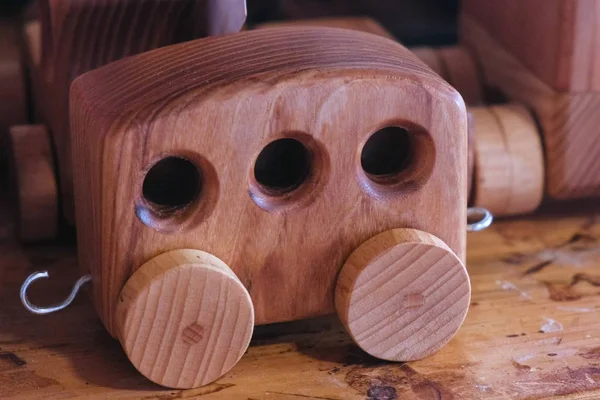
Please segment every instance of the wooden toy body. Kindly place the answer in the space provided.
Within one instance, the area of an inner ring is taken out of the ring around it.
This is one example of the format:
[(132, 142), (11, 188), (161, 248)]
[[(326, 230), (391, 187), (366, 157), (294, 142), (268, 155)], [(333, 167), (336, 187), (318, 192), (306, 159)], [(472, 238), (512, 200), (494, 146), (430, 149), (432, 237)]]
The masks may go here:
[(499, 2), (482, 2), (478, 0), (465, 0), (463, 4), (463, 12), (461, 24), (463, 43), (475, 52), (483, 70), (483, 77), (486, 84), (497, 87), (511, 99), (519, 101), (533, 110), (542, 128), (546, 159), (546, 185), (548, 193), (554, 198), (562, 199), (600, 196), (600, 138), (597, 127), (600, 123), (600, 115), (597, 111), (600, 106), (600, 54), (597, 50), (600, 45), (600, 3), (596, 0), (510, 0)]
[(32, 84), (33, 104), (37, 117), (47, 126), (51, 134), (56, 152), (64, 216), (73, 224), (73, 185), (68, 105), (70, 85), (73, 79), (85, 72), (122, 58), (167, 45), (213, 34), (237, 32), (245, 22), (245, 1), (157, 0), (148, 1), (126, 0), (40, 0), (39, 5), (39, 19), (28, 22), (25, 26), (24, 32)]
[[(438, 236), (461, 259), (465, 259), (467, 126), (465, 106), (458, 93), (428, 69), (406, 49), (388, 39), (353, 31), (323, 28), (288, 28), (259, 30), (171, 46), (113, 63), (81, 76), (72, 84), (71, 111), (80, 266), (93, 276), (95, 306), (109, 332), (118, 337), (115, 319), (119, 295), (129, 277), (144, 263), (162, 253), (179, 249), (197, 249), (217, 256), (230, 267), (251, 295), (257, 324), (292, 320), (333, 312), (336, 277), (350, 253), (369, 238), (393, 228), (415, 228)], [(306, 148), (310, 166), (301, 184), (282, 191), (273, 191), (258, 182), (255, 173), (257, 156), (271, 143), (281, 138), (294, 139)], [(387, 127), (399, 127), (408, 132), (411, 155), (402, 171), (392, 176), (378, 177), (367, 174), (361, 167), (361, 150), (373, 133)], [(168, 159), (191, 163), (199, 178), (192, 191), (185, 187), (191, 180), (183, 176), (173, 190), (193, 193), (192, 200), (166, 209), (147, 198), (148, 170)]]

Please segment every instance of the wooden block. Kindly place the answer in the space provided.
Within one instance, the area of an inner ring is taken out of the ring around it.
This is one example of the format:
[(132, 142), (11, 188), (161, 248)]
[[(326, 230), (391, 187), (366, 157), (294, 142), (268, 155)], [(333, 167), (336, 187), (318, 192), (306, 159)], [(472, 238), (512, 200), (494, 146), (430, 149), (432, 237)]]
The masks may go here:
[(458, 90), (467, 105), (479, 105), (483, 103), (483, 90), (479, 67), (476, 61), (467, 48), (463, 46), (449, 46), (440, 48), (420, 47), (410, 49), (415, 55)]
[(246, 289), (228, 266), (216, 257), (202, 251), (181, 249), (165, 253), (153, 258), (138, 269), (126, 283), (120, 295), (117, 311), (117, 328), (118, 336), (130, 360), (141, 373), (154, 382), (167, 387), (186, 389), (205, 385), (221, 377), (237, 363), (248, 347), (254, 327), (254, 311), (250, 297)]
[(38, 125), (12, 126), (9, 132), (9, 167), (11, 171), (12, 191), (15, 195), (15, 214), (18, 239), (24, 242), (32, 242), (51, 239), (55, 237), (58, 231), (58, 196), (56, 180), (54, 174), (54, 164), (50, 137), (45, 127)]
[(560, 91), (577, 92), (600, 91), (600, 54), (597, 50), (600, 45), (600, 4), (597, 0), (509, 0), (486, 2), (478, 0), (465, 0), (462, 5), (463, 14), (476, 21), (509, 53), (521, 62), (525, 68), (551, 88)]
[(134, 56), (92, 71), (72, 82), (71, 103), (77, 205), (80, 267), (93, 275), (95, 305), (110, 333), (117, 335), (113, 321), (120, 291), (131, 274), (155, 255), (182, 248), (195, 248), (215, 255), (227, 263), (247, 288), (253, 300), (257, 324), (294, 320), (334, 312), (333, 289), (340, 267), (358, 245), (382, 231), (402, 227), (424, 230), (442, 239), (460, 259), (465, 256), (467, 154), (466, 111), (460, 95), (400, 45), (388, 39), (356, 31), (315, 27), (289, 27), (276, 29), (261, 29), (180, 44)]
[(375, 20), (369, 17), (334, 17), (330, 18), (305, 19), (285, 21), (271, 22), (259, 25), (256, 29), (273, 28), (288, 26), (314, 26), (338, 28), (350, 29), (370, 33), (389, 38), (394, 39), (393, 35)]
[(540, 124), (544, 139), (546, 162), (546, 187), (549, 195), (556, 199), (569, 199), (600, 196), (600, 143), (598, 139), (597, 128), (600, 124), (600, 114), (596, 110), (600, 109), (600, 93), (593, 92), (581, 93), (567, 93), (557, 92), (533, 74), (517, 59), (509, 53), (476, 22), (464, 15), (462, 22), (462, 41), (476, 53), (482, 67), (484, 80), (487, 85), (497, 87), (511, 99), (520, 102), (532, 110)]
[[(212, 34), (237, 32), (243, 25), (246, 13), (245, 0), (216, 1), (188, 0), (165, 1), (159, 0), (144, 1), (130, 0), (41, 0), (39, 4), (39, 26), (35, 25), (36, 21), (30, 21), (24, 30), (29, 45), (33, 91), (36, 96), (37, 113), (48, 127), (53, 137), (57, 155), (64, 215), (69, 222), (74, 223), (73, 186), (68, 106), (69, 102), (69, 88), (73, 79), (86, 72), (116, 60), (156, 48)], [(35, 62), (39, 53), (39, 64)], [(35, 49), (39, 42), (40, 50)]]
[(473, 205), (477, 207), (485, 207), (497, 216), (503, 216), (523, 214), (534, 211), (540, 204), (543, 196), (544, 166), (542, 147), (535, 123), (528, 111), (521, 106), (511, 104), (482, 108), (470, 108), (473, 118), (475, 145), (475, 180)]
[(342, 268), (335, 288), (335, 303), (338, 315), (355, 342), (366, 352), (378, 358), (393, 361), (411, 361), (427, 357), (442, 348), (455, 334), (463, 323), (469, 307), (471, 290), (469, 279), (465, 266), (446, 244), (438, 238), (425, 232), (411, 229), (394, 229), (377, 235), (364, 243), (353, 252)]
[(0, 19), (0, 138), (4, 135), (12, 125), (27, 123), (27, 96), (25, 84), (24, 68), (21, 53), (18, 46), (18, 37), (15, 25), (11, 21), (4, 19)]

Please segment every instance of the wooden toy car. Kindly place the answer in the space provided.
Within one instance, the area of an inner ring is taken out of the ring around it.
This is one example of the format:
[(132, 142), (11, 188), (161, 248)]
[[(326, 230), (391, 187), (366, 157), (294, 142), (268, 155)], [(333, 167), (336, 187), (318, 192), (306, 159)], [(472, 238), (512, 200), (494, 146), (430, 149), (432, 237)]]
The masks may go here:
[(467, 121), (464, 103), (459, 94), (401, 45), (382, 37), (348, 30), (312, 27), (259, 30), (173, 45), (118, 61), (79, 76), (72, 85), (70, 107), (76, 215), (80, 265), (84, 274), (91, 274), (95, 306), (108, 331), (119, 339), (135, 367), (150, 380), (169, 387), (188, 388), (210, 383), (232, 368), (247, 348), (254, 325), (312, 317), (336, 311), (355, 341), (363, 350), (382, 359), (404, 361), (426, 357), (444, 346), (461, 326), (469, 306), (470, 286), (464, 263), (466, 236)]
[[(53, 238), (56, 234), (59, 220), (59, 203), (62, 204), (62, 213), (70, 224), (74, 225), (73, 186), (73, 173), (68, 108), (70, 83), (78, 76), (90, 70), (128, 56), (163, 46), (209, 35), (237, 32), (244, 24), (246, 13), (245, 0), (174, 0), (170, 1), (158, 0), (145, 1), (131, 0), (39, 0), (31, 13), (35, 17), (24, 24), (25, 51), (31, 84), (33, 110), (39, 125), (18, 126), (10, 131), (11, 159), (17, 197), (17, 228), (22, 241), (35, 241)], [(56, 163), (58, 180), (53, 176)]]

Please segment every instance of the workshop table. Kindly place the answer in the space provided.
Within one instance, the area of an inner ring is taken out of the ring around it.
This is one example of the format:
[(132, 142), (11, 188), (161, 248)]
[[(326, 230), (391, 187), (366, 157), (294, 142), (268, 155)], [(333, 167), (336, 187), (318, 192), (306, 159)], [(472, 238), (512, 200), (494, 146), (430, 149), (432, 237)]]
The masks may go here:
[(89, 297), (81, 294), (67, 310), (46, 316), (36, 316), (26, 312), (18, 298), (19, 285), (34, 270), (49, 269), (51, 278), (32, 285), (30, 298), (37, 304), (46, 304), (62, 300), (79, 274), (73, 238), (42, 245), (22, 246), (13, 239), (5, 205), (0, 208), (0, 398), (177, 399), (182, 398), (263, 400), (348, 399), (448, 399), (543, 398), (560, 395), (580, 399), (600, 399), (600, 208), (587, 205), (561, 206), (571, 213), (546, 210), (534, 216), (496, 222), (488, 231), (468, 234), (468, 266), (473, 290), (470, 310), (463, 326), (453, 340), (436, 354), (424, 360), (402, 364), (384, 362), (368, 356), (355, 346), (334, 316), (256, 328), (251, 346), (238, 364), (217, 382), (201, 388), (181, 391), (162, 388), (146, 380), (128, 361), (118, 342), (107, 334), (96, 315)]

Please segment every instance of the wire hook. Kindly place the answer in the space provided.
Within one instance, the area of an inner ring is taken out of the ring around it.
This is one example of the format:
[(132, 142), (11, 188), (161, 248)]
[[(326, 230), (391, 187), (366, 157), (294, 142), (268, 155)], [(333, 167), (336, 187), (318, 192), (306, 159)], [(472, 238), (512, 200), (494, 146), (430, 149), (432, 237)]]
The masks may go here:
[(475, 232), (483, 230), (487, 228), (492, 224), (493, 220), (493, 216), (490, 211), (484, 208), (478, 207), (471, 207), (467, 209), (467, 220), (477, 219), (476, 221), (471, 223), (467, 223), (467, 232)]
[(30, 275), (22, 284), (20, 290), (20, 299), (25, 308), (31, 313), (41, 315), (52, 313), (63, 309), (69, 306), (76, 296), (81, 287), (92, 280), (91, 274), (85, 275), (78, 279), (75, 283), (68, 297), (63, 302), (47, 307), (39, 307), (32, 304), (27, 297), (27, 291), (30, 285), (38, 279), (49, 278), (48, 271), (39, 271)]

